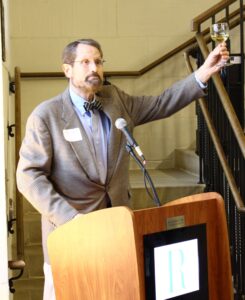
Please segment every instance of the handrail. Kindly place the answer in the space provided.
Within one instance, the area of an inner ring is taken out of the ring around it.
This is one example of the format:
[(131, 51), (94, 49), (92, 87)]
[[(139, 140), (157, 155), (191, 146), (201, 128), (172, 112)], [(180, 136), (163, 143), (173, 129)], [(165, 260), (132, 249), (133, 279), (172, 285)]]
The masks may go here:
[(237, 1), (238, 0), (225, 0), (221, 1), (213, 6), (205, 12), (194, 18), (191, 22), (191, 31), (198, 31), (199, 28), (201, 24), (202, 23), (210, 18), (217, 13), (226, 8), (231, 4)]
[(25, 266), (25, 262), (22, 260), (12, 260), (8, 261), (8, 266), (10, 270), (19, 270), (19, 274), (14, 276), (10, 278), (9, 279), (9, 289), (11, 293), (15, 293), (14, 282), (15, 280), (19, 279), (22, 275), (24, 271)]
[[(169, 52), (138, 71), (105, 71), (104, 74), (105, 78), (112, 77), (112, 76), (117, 77), (115, 76), (124, 77), (135, 77), (140, 76), (144, 74), (162, 63), (188, 47), (196, 43), (195, 37), (194, 37), (181, 44), (176, 48), (173, 49)], [(21, 72), (20, 74), (21, 78), (61, 78), (65, 77), (63, 72)]]
[[(213, 81), (215, 85), (224, 109), (230, 122), (232, 128), (235, 136), (239, 145), (244, 158), (245, 158), (245, 138), (244, 133), (233, 107), (227, 92), (223, 84), (219, 75), (215, 73), (212, 77)], [(203, 56), (205, 58), (208, 56), (209, 52), (208, 48), (204, 40), (203, 36), (199, 33), (197, 33), (196, 36), (197, 41)]]
[[(239, 211), (243, 213), (245, 212), (245, 206), (242, 199), (233, 175), (230, 168), (228, 163), (222, 146), (214, 125), (207, 106), (206, 102), (204, 98), (199, 98), (198, 101), (208, 128), (209, 130), (210, 135), (215, 147), (218, 156), (221, 164), (222, 166), (228, 182), (238, 210)], [(188, 52), (185, 52), (184, 55), (188, 71), (192, 74), (193, 70), (190, 60)]]

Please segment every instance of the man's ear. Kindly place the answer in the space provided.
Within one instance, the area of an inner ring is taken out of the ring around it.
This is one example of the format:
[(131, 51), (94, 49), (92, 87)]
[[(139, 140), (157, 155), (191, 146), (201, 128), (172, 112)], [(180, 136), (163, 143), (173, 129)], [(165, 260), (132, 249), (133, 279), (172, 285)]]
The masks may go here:
[(64, 73), (67, 78), (70, 78), (72, 74), (72, 66), (69, 64), (63, 64), (62, 67), (62, 69)]

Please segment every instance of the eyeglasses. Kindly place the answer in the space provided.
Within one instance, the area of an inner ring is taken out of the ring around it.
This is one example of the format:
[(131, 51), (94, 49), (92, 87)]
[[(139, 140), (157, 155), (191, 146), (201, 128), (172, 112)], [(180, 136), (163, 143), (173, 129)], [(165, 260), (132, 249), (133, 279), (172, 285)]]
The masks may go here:
[(90, 64), (94, 64), (98, 67), (104, 66), (103, 65), (105, 61), (106, 60), (100, 59), (91, 60), (87, 59), (83, 59), (83, 60), (72, 61), (71, 63), (78, 63), (82, 66), (86, 68), (87, 66), (88, 68)]

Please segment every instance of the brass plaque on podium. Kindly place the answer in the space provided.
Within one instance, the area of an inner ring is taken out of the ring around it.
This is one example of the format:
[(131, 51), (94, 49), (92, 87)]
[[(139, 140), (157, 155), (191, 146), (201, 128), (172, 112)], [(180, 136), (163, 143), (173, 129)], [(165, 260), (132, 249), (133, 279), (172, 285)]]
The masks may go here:
[(167, 218), (166, 222), (167, 230), (175, 229), (176, 228), (180, 228), (185, 226), (185, 217), (183, 216), (177, 216), (175, 217)]

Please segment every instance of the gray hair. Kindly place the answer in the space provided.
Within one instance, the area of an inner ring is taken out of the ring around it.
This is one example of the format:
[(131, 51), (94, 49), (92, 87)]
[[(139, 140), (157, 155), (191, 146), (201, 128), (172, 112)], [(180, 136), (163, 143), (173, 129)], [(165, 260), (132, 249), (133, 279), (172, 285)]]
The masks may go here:
[(62, 55), (62, 59), (63, 63), (68, 64), (72, 64), (73, 62), (76, 58), (76, 53), (77, 47), (79, 44), (83, 44), (92, 46), (98, 49), (101, 55), (101, 57), (103, 57), (103, 53), (100, 44), (96, 41), (92, 39), (79, 39), (68, 44), (64, 49)]

